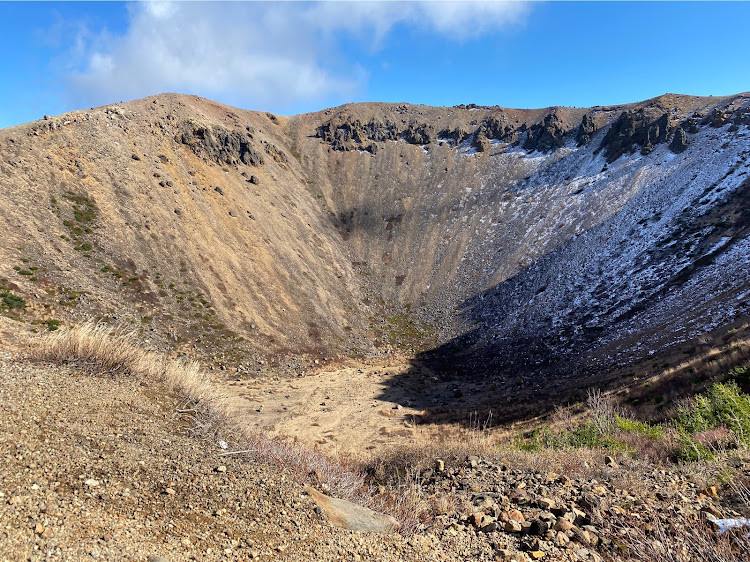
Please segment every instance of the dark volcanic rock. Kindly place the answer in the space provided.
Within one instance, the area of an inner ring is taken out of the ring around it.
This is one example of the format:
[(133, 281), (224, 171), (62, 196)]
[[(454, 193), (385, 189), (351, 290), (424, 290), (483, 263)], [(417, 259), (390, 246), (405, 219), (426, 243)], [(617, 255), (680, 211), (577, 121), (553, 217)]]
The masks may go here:
[(669, 146), (670, 150), (675, 153), (680, 153), (686, 150), (688, 143), (688, 139), (686, 133), (682, 127), (678, 127), (675, 131), (673, 139)]
[(668, 116), (666, 113), (650, 124), (646, 130), (646, 139), (641, 151), (644, 155), (649, 153), (654, 149), (656, 144), (665, 142), (668, 134)]
[(442, 139), (447, 140), (456, 144), (459, 144), (469, 137), (470, 133), (460, 127), (456, 127), (454, 128), (445, 128), (438, 132), (438, 139)]
[(527, 133), (527, 138), (522, 147), (529, 151), (534, 151), (549, 152), (563, 146), (563, 137), (568, 131), (556, 113), (550, 113), (544, 119), (542, 123), (535, 124), (528, 128)]
[(176, 140), (190, 147), (196, 155), (204, 157), (217, 163), (234, 165), (240, 163), (255, 166), (261, 166), (264, 162), (263, 156), (255, 150), (251, 143), (249, 136), (238, 131), (233, 131), (220, 127), (209, 128), (191, 121), (187, 121), (182, 124), (182, 132), (178, 135)]
[(611, 163), (624, 154), (632, 154), (639, 146), (643, 155), (651, 152), (657, 144), (665, 142), (669, 131), (668, 124), (668, 113), (662, 113), (655, 119), (651, 120), (646, 112), (629, 110), (622, 113), (609, 129), (597, 151), (604, 150), (607, 161)]
[(517, 134), (514, 127), (504, 122), (502, 117), (490, 116), (483, 120), (482, 124), (480, 126), (479, 131), (485, 135), (489, 139), (497, 140), (501, 142), (511, 143), (517, 141)]
[(592, 136), (597, 130), (592, 114), (585, 114), (576, 134), (576, 139), (578, 146), (582, 146), (590, 142)]
[(489, 150), (490, 145), (489, 140), (481, 130), (475, 136), (472, 142), (472, 146), (479, 152), (485, 152)]
[(435, 135), (433, 126), (425, 123), (412, 122), (403, 133), (403, 137), (406, 142), (411, 144), (422, 145), (429, 144), (435, 139)]
[(434, 140), (434, 130), (432, 126), (424, 123), (411, 123), (406, 129), (402, 130), (394, 123), (387, 119), (383, 120), (374, 118), (365, 123), (346, 114), (335, 116), (317, 129), (317, 136), (325, 142), (330, 143), (333, 150), (366, 150), (374, 154), (378, 150), (373, 143), (402, 138), (412, 144), (428, 144)]
[(708, 124), (712, 127), (716, 128), (721, 127), (725, 125), (729, 122), (731, 117), (731, 113), (716, 107), (703, 119), (704, 124)]

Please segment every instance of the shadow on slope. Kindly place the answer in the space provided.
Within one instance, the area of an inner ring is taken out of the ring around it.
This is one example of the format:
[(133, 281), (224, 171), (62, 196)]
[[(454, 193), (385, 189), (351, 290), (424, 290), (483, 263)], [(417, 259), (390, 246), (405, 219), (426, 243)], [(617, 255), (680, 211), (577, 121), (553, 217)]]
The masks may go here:
[[(704, 224), (722, 222), (696, 242), (684, 237), (692, 250), (688, 264), (677, 267), (670, 258), (681, 248), (660, 248), (659, 239), (681, 239), (684, 217), (678, 217), (649, 245), (644, 246), (615, 268), (598, 246), (588, 244), (588, 233), (553, 251), (506, 281), (465, 301), (458, 309), (467, 328), (463, 334), (413, 357), (410, 370), (392, 377), (379, 399), (403, 403), (424, 411), (419, 423), (455, 423), (471, 425), (520, 421), (551, 411), (554, 407), (585, 399), (587, 387), (615, 388), (620, 385), (614, 373), (618, 368), (644, 361), (653, 361), (674, 351), (677, 344), (690, 342), (695, 336), (749, 315), (747, 263), (741, 259), (750, 238), (750, 181), (745, 181), (730, 199), (710, 209), (705, 215), (691, 218), (696, 232)], [(623, 220), (618, 215), (594, 229), (607, 229), (610, 222)], [(631, 274), (602, 276), (602, 271), (614, 270)]]

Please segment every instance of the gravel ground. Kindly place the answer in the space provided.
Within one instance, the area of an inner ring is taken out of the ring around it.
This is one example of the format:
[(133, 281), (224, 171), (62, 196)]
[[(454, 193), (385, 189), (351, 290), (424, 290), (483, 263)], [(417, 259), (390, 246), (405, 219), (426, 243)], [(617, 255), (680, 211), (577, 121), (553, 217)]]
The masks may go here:
[(0, 356), (0, 560), (63, 559), (152, 560), (242, 560), (259, 558), (287, 560), (415, 560), (492, 559), (495, 551), (481, 536), (466, 534), (443, 541), (436, 536), (366, 535), (334, 527), (317, 514), (314, 503), (282, 469), (233, 457), (218, 457), (218, 443), (193, 436), (194, 420), (177, 412), (189, 406), (160, 388), (122, 377), (91, 376), (68, 368), (27, 363), (7, 353)]

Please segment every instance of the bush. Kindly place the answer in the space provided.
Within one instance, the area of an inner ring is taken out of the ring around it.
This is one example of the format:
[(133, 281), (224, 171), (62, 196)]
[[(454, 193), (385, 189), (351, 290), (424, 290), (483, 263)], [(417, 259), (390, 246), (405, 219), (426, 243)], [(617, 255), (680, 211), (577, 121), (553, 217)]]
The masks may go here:
[(714, 384), (707, 393), (696, 396), (692, 406), (679, 408), (675, 422), (679, 434), (678, 441), (679, 448), (676, 452), (676, 457), (685, 460), (696, 460), (713, 458), (712, 451), (729, 445), (726, 431), (730, 432), (736, 444), (750, 445), (750, 396), (742, 393), (735, 381)]
[(645, 436), (655, 440), (660, 439), (664, 437), (664, 431), (662, 427), (658, 425), (651, 425), (638, 421), (629, 419), (618, 415), (616, 418), (616, 426), (619, 431)]
[(8, 290), (0, 290), (0, 310), (25, 309), (26, 305), (25, 300), (21, 297), (14, 294)]

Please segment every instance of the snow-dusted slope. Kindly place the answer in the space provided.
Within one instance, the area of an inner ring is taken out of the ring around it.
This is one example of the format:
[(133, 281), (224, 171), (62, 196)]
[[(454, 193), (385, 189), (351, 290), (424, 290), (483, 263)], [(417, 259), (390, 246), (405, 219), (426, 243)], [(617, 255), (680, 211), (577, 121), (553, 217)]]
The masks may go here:
[[(334, 114), (313, 140), (322, 155), (316, 162), (321, 192), (346, 240), (354, 263), (362, 265), (363, 285), (394, 308), (412, 310), (429, 325), (436, 318), (442, 344), (425, 356), (456, 369), (522, 370), (531, 373), (547, 368), (572, 373), (584, 365), (595, 368), (659, 354), (672, 343), (687, 340), (748, 314), (748, 210), (750, 206), (750, 96), (717, 99), (667, 96), (632, 106), (578, 110), (554, 108), (533, 114), (496, 108), (344, 107)], [(413, 130), (428, 131), (414, 141)]]

